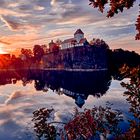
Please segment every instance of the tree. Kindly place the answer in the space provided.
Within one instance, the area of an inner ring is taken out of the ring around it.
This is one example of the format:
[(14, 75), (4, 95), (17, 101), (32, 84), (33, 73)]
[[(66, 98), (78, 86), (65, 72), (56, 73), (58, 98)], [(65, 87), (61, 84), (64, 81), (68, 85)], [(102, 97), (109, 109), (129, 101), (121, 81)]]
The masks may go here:
[(47, 44), (46, 46), (45, 44), (40, 46), (43, 48), (44, 52), (45, 55), (48, 51)]
[[(63, 140), (83, 140), (98, 139), (102, 135), (103, 139), (107, 139), (108, 135), (108, 134), (112, 135), (113, 139), (115, 138), (117, 139), (121, 133), (119, 126), (119, 123), (124, 120), (123, 119), (122, 113), (118, 110), (114, 110), (110, 108), (111, 104), (107, 103), (106, 107), (95, 107), (90, 110), (91, 109), (85, 109), (84, 112), (79, 112), (77, 108), (75, 108), (74, 113), (74, 114), (70, 116), (72, 118), (67, 122), (60, 122), (54, 121), (53, 115), (55, 110), (53, 109), (42, 108), (33, 112), (33, 118), (32, 120), (34, 124), (34, 131), (37, 137), (41, 140), (41, 139), (48, 140), (57, 140), (57, 138)], [(60, 126), (61, 124), (61, 127), (57, 127)]]
[(33, 52), (35, 59), (35, 60), (40, 61), (42, 57), (44, 54), (44, 49), (39, 45), (34, 45)]
[(138, 33), (136, 35), (136, 40), (140, 40), (140, 14), (137, 19), (136, 28), (138, 31)]
[(129, 66), (123, 65), (125, 66), (121, 68), (121, 75), (122, 73), (124, 77), (128, 77), (130, 78), (130, 82), (128, 83), (123, 82), (120, 84), (128, 90), (124, 92), (124, 96), (126, 96), (126, 99), (130, 105), (129, 110), (129, 112), (133, 115), (133, 119), (129, 119), (130, 127), (127, 133), (126, 134), (126, 139), (132, 140), (136, 139), (136, 140), (140, 139), (140, 132), (139, 134), (140, 130), (140, 67), (132, 68), (127, 67)]
[(52, 49), (53, 52), (55, 52), (59, 51), (60, 47), (58, 44), (55, 44)]
[[(129, 9), (132, 7), (133, 7), (134, 3), (136, 0), (109, 0), (111, 1), (107, 0), (89, 0), (90, 2), (89, 6), (90, 5), (91, 5), (95, 8), (98, 8), (100, 12), (102, 12), (103, 14), (106, 5), (108, 4), (111, 6), (108, 6), (109, 8), (107, 12), (107, 17), (113, 17), (114, 15), (120, 13), (118, 12), (123, 12), (124, 10), (124, 8)], [(138, 40), (140, 40), (140, 15), (139, 15), (136, 22), (137, 22), (136, 25), (136, 29), (138, 32), (136, 35), (135, 39)]]
[(62, 40), (58, 39), (57, 38), (56, 43), (59, 47), (62, 43)]
[(27, 58), (25, 59), (29, 59), (32, 58), (33, 54), (31, 50), (32, 49), (26, 49), (22, 48), (21, 51), (21, 55), (23, 55)]

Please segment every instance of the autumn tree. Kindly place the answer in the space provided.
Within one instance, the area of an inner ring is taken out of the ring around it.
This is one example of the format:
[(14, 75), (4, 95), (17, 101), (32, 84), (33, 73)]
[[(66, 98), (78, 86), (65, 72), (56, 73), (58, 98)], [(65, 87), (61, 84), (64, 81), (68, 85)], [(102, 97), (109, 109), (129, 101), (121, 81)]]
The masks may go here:
[(136, 140), (140, 139), (140, 132), (139, 134), (140, 130), (140, 67), (132, 68), (127, 67), (129, 66), (124, 65), (121, 69), (121, 74), (125, 77), (123, 78), (128, 77), (130, 78), (130, 82), (128, 83), (123, 82), (120, 84), (128, 90), (124, 92), (124, 96), (126, 96), (126, 99), (130, 105), (129, 112), (133, 115), (133, 119), (129, 119), (130, 127), (128, 131), (125, 135), (126, 138), (124, 139), (132, 140)]
[[(107, 11), (107, 17), (110, 18), (108, 17), (113, 17), (114, 15), (120, 13), (118, 12), (123, 12), (125, 8), (126, 9), (131, 9), (129, 8), (133, 7), (134, 3), (136, 0), (89, 0), (90, 2), (89, 4), (93, 6), (94, 8), (98, 8), (99, 10), (99, 11), (103, 13), (105, 8), (106, 7), (104, 6), (109, 7)], [(139, 15), (136, 22), (137, 22), (136, 24), (136, 28), (138, 32), (135, 38), (136, 40), (140, 40), (140, 15)], [(110, 6), (107, 6), (108, 5)]]
[[(136, 28), (138, 32), (136, 35), (136, 40), (140, 40), (140, 15), (139, 15), (136, 22), (138, 22), (136, 24)], [(140, 6), (140, 5), (139, 4), (139, 6)], [(140, 14), (140, 11), (139, 12)]]

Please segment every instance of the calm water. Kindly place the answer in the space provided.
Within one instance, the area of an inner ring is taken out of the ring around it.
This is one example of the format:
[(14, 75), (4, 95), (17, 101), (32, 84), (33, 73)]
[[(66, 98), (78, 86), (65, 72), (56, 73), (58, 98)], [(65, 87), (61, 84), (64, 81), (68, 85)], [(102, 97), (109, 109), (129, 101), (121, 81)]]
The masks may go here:
[[(113, 108), (121, 110), (124, 114), (124, 118), (128, 116), (127, 112), (128, 112), (129, 105), (125, 99), (123, 95), (125, 89), (121, 87), (120, 82), (122, 81), (112, 80), (112, 79), (108, 72), (81, 73), (77, 72), (73, 73), (63, 72), (36, 72), (38, 71), (30, 72), (21, 71), (17, 72), (1, 72), (0, 75), (0, 136), (0, 140), (33, 140), (35, 139), (32, 127), (34, 126), (31, 121), (32, 117), (32, 112), (43, 107), (52, 108), (52, 106), (55, 110), (54, 119), (56, 120), (60, 120), (64, 121), (68, 120), (75, 107), (81, 110), (85, 108), (91, 108), (95, 105), (98, 106), (100, 105), (105, 106), (106, 102), (108, 101), (113, 104)], [(124, 79), (123, 81), (128, 81), (128, 79)]]

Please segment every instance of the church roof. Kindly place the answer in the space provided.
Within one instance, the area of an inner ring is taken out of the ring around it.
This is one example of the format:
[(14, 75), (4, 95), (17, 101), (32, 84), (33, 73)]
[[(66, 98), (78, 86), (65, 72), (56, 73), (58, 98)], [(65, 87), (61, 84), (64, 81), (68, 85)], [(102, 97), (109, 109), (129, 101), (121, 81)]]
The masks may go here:
[(74, 35), (79, 34), (84, 34), (82, 30), (80, 29), (78, 29), (74, 34)]
[(77, 41), (73, 38), (69, 38), (71, 39), (67, 39), (62, 42), (64, 43), (71, 43)]
[[(77, 43), (77, 41), (73, 38), (69, 38), (71, 39), (67, 39), (62, 42), (62, 44), (65, 43)], [(84, 43), (87, 39), (86, 38), (82, 38), (79, 42), (80, 44)]]

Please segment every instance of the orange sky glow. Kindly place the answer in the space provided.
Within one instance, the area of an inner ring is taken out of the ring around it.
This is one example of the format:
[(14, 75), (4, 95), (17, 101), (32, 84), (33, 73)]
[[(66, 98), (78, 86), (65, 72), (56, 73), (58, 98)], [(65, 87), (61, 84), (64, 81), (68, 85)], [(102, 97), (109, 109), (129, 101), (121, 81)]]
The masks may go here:
[(136, 31), (135, 28), (135, 23), (138, 13), (138, 3), (135, 3), (134, 7), (133, 7), (128, 10), (125, 9), (123, 13), (120, 13), (112, 18), (106, 18), (106, 13), (101, 14), (97, 9), (95, 9), (88, 5), (88, 0), (81, 0), (80, 4), (74, 0), (29, 0), (31, 1), (23, 0), (12, 0), (14, 1), (1, 0), (0, 3), (1, 7), (0, 8), (0, 53), (13, 53), (18, 54), (21, 48), (28, 48), (32, 49), (35, 44), (41, 44), (39, 45), (48, 44), (52, 39), (54, 40), (59, 39), (63, 40), (67, 38), (72, 37), (74, 33), (77, 29), (81, 28), (84, 33), (88, 41), (92, 40), (92, 38), (99, 38), (105, 40), (108, 45), (109, 45), (111, 49), (115, 49), (120, 48), (127, 50), (135, 51), (140, 54), (140, 41), (136, 41), (135, 38)]

